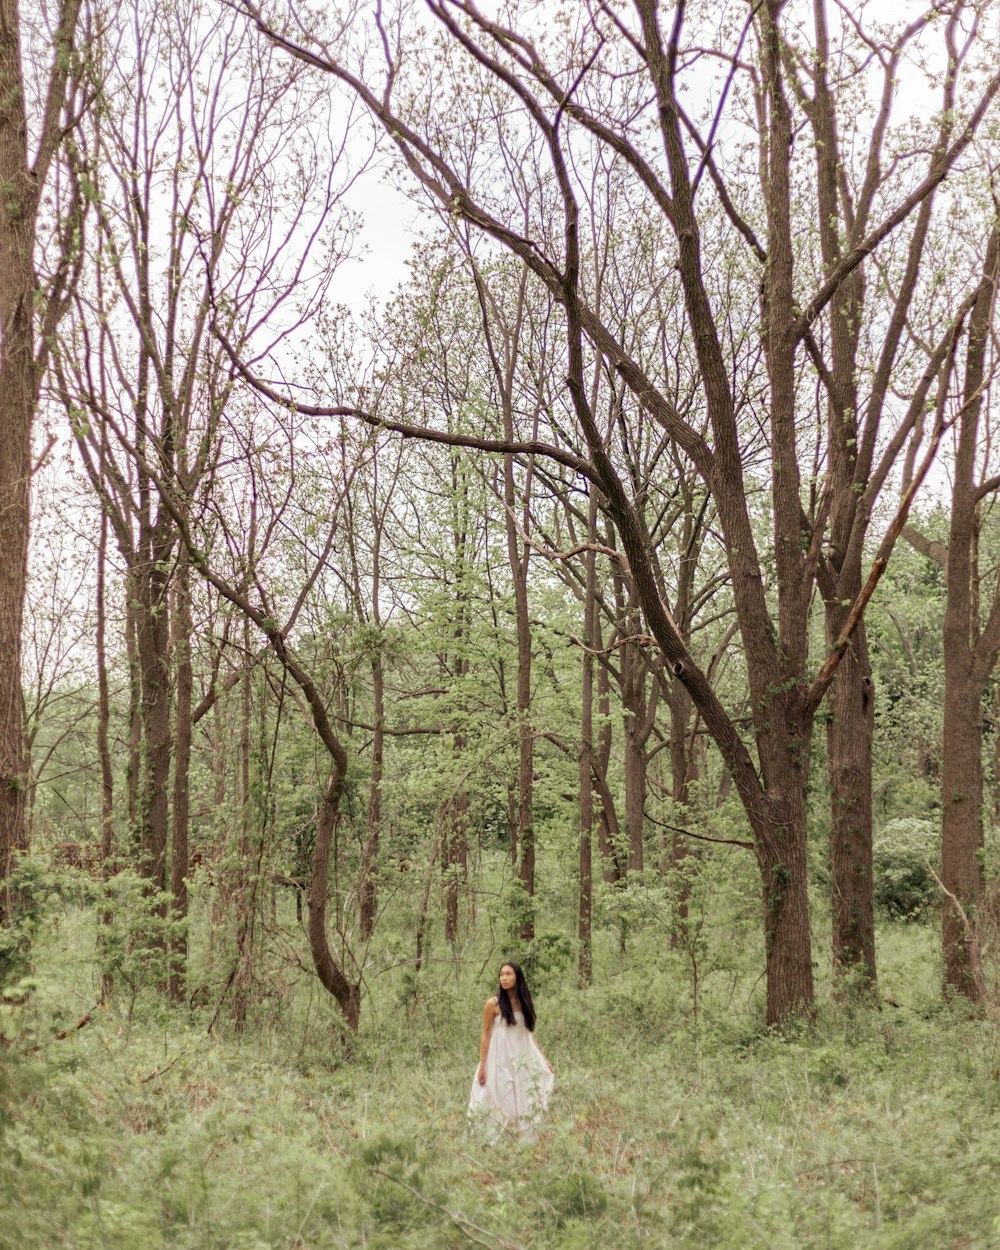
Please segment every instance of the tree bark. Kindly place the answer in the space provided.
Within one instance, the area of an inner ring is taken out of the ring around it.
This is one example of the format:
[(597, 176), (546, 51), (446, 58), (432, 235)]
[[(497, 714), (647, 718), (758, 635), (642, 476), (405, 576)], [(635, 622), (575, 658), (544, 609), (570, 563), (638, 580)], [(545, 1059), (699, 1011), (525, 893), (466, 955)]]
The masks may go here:
[(170, 714), (168, 573), (163, 561), (150, 550), (137, 571), (139, 588), (137, 634), (143, 728), (143, 778), (140, 817), (140, 869), (154, 891), (165, 891), (169, 809), (168, 790), (172, 749)]
[(351, 1031), (357, 1032), (360, 1020), (360, 983), (349, 982), (330, 951), (326, 931), (326, 914), (330, 851), (333, 833), (338, 816), (346, 762), (345, 755), (331, 771), (318, 813), (312, 875), (307, 894), (308, 912), (307, 933), (314, 964), (320, 982), (335, 998)]
[[(873, 988), (876, 978), (876, 957), (874, 935), (872, 832), (872, 744), (874, 728), (874, 688), (870, 672), (864, 624), (857, 629), (847, 655), (842, 659), (828, 697), (827, 744), (832, 813), (831, 852), (834, 974), (840, 976), (853, 971)], [(826, 616), (828, 646), (837, 640), (848, 609), (837, 611), (828, 608)]]
[(128, 753), (126, 767), (126, 786), (128, 833), (130, 841), (138, 841), (140, 834), (140, 803), (143, 772), (143, 729), (141, 668), (138, 643), (138, 584), (134, 560), (127, 563), (125, 579), (125, 635), (129, 682), (128, 689)]
[(384, 754), (384, 675), (381, 648), (381, 624), (377, 608), (378, 583), (376, 574), (375, 591), (373, 598), (374, 610), (373, 622), (380, 633), (371, 663), (373, 696), (373, 716), (372, 755), (366, 841), (363, 853), (360, 922), (362, 935), (367, 941), (373, 934), (377, 909), (377, 892), (375, 874), (377, 870), (380, 840), (382, 785)]
[[(622, 676), (622, 697), (624, 717), (624, 734), (625, 817), (628, 840), (628, 870), (642, 872), (644, 865), (644, 843), (645, 809), (647, 786), (645, 744), (647, 735), (644, 731), (647, 714), (646, 667), (635, 643), (625, 642), (620, 648)], [(627, 633), (638, 633), (638, 621), (627, 616), (620, 626)]]
[[(616, 883), (624, 878), (628, 859), (622, 854), (622, 836), (614, 797), (607, 780), (613, 742), (610, 700), (610, 680), (606, 665), (597, 664), (597, 702), (601, 728), (593, 751), (593, 764), (594, 782), (601, 799), (598, 814), (598, 847), (603, 879), (607, 883)], [(594, 626), (595, 649), (600, 651), (602, 643), (599, 614)]]
[[(443, 844), (444, 849), (443, 862), (445, 873), (446, 918), (445, 931), (446, 939), (452, 946), (457, 942), (459, 931), (459, 909), (462, 885), (467, 878), (468, 866), (468, 818), (469, 796), (463, 775), (454, 792), (447, 800), (442, 811), (441, 820), (444, 829)], [(453, 736), (453, 755), (459, 767), (468, 744), (466, 734), (456, 732)]]
[[(249, 619), (245, 618), (243, 632), (244, 662), (240, 685), (240, 722), (239, 751), (240, 809), (233, 872), (233, 887), (231, 896), (235, 902), (236, 939), (233, 1012), (236, 1031), (241, 1031), (245, 1026), (254, 971), (257, 897), (257, 876), (251, 863), (251, 828), (255, 815), (251, 798), (252, 770), (251, 754), (252, 674)], [(249, 548), (252, 553), (255, 545), (255, 509), (251, 508)]]
[[(519, 543), (512, 511), (514, 499), (513, 465), (510, 457), (505, 457), (505, 490), (509, 501), (505, 513), (506, 518), (509, 560), (514, 589), (517, 658), (516, 707), (518, 750), (517, 815), (518, 848), (520, 856), (519, 875), (524, 892), (530, 899), (535, 891), (536, 846), (533, 813), (534, 733), (531, 718), (532, 637), (528, 602), (527, 583), (530, 548), (526, 544), (523, 554), (518, 550)], [(533, 917), (527, 917), (521, 931), (522, 940), (530, 940), (533, 936)], [(525, 515), (528, 511), (529, 499), (526, 493), (522, 501)]]
[[(683, 811), (688, 807), (691, 783), (697, 778), (694, 743), (689, 746), (688, 735), (692, 704), (687, 691), (679, 681), (671, 681), (669, 701), (670, 725), (671, 796), (676, 810)], [(690, 893), (691, 853), (687, 838), (675, 831), (671, 831), (667, 851), (675, 888), (674, 921), (671, 932), (671, 946), (681, 945), (687, 928)]]
[(581, 669), (581, 732), (579, 762), (579, 850), (578, 919), (578, 974), (581, 985), (590, 985), (593, 973), (592, 926), (593, 902), (593, 875), (592, 858), (594, 811), (593, 697), (594, 693), (594, 639), (598, 611), (595, 543), (596, 539), (597, 505), (596, 495), (591, 491), (588, 506), (588, 541), (591, 547), (585, 558), (583, 653)]
[[(977, 907), (983, 897), (984, 881), (982, 862), (983, 835), (982, 816), (983, 782), (982, 753), (982, 720), (979, 711), (982, 685), (970, 661), (969, 648), (956, 638), (956, 629), (969, 622), (951, 619), (945, 627), (945, 682), (942, 773), (942, 839), (941, 880), (946, 892), (942, 902), (942, 934), (945, 988), (977, 1003), (982, 995), (981, 954), (975, 926)], [(959, 610), (946, 608), (946, 617), (959, 618)]]
[(188, 950), (187, 938), (190, 804), (190, 768), (192, 744), (192, 715), (193, 671), (191, 650), (193, 633), (191, 606), (190, 568), (186, 553), (181, 551), (174, 591), (174, 625), (173, 650), (176, 686), (172, 831), (170, 870), (171, 919), (181, 930), (171, 936), (168, 993), (173, 1002), (182, 1002), (184, 997)]
[[(458, 941), (460, 893), (467, 878), (468, 862), (468, 821), (469, 799), (463, 759), (468, 745), (468, 737), (462, 725), (466, 710), (465, 694), (461, 691), (455, 729), (452, 734), (452, 752), (458, 780), (443, 809), (442, 864), (445, 874), (446, 916), (446, 940), (453, 945)], [(452, 509), (451, 526), (455, 615), (452, 631), (453, 647), (451, 667), (453, 678), (459, 690), (469, 671), (470, 615), (470, 526), (472, 517), (466, 466), (458, 453), (451, 456), (451, 491)]]
[(946, 572), (946, 602), (944, 626), (944, 700), (942, 774), (942, 930), (945, 988), (978, 1002), (982, 993), (981, 956), (976, 931), (976, 910), (983, 895), (983, 830), (982, 695), (1000, 650), (1000, 584), (996, 589), (985, 627), (980, 620), (978, 556), (980, 514), (977, 472), (986, 352), (992, 331), (1000, 256), (1000, 230), (994, 229), (988, 244), (980, 290), (970, 316), (967, 357), (954, 470)]
[[(106, 650), (106, 561), (108, 531), (108, 516), (102, 511), (98, 539), (95, 599), (96, 614), (95, 633), (95, 655), (98, 690), (97, 725), (96, 739), (101, 776), (101, 878), (105, 883), (111, 879), (114, 844), (113, 809), (113, 771), (109, 742), (110, 702)], [(102, 973), (101, 986), (101, 1000), (106, 1000), (114, 988), (110, 972), (105, 969)], [(101, 912), (100, 925), (105, 929), (112, 923), (113, 915), (106, 906)]]

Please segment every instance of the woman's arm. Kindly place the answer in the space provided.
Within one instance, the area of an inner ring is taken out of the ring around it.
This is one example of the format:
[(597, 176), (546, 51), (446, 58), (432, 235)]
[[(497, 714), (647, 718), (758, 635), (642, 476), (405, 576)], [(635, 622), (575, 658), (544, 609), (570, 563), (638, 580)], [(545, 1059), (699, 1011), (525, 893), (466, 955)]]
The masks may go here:
[(486, 1085), (486, 1062), (494, 1020), (498, 1012), (497, 998), (492, 997), (486, 1001), (483, 1013), (483, 1026), (480, 1043), (480, 1059), (478, 1073), (478, 1081), (481, 1086)]

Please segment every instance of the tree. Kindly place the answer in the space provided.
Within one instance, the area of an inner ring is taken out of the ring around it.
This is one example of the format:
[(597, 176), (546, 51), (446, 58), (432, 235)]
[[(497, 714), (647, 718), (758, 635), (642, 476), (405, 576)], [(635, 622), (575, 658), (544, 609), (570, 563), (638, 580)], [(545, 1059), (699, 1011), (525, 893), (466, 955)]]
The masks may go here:
[[(774, 1023), (811, 1006), (813, 991), (806, 866), (806, 780), (813, 722), (905, 517), (909, 495), (823, 664), (812, 674), (809, 662), (809, 604), (823, 561), (829, 513), (825, 498), (803, 509), (801, 462), (810, 437), (799, 412), (804, 369), (813, 368), (821, 386), (831, 387), (829, 371), (813, 348), (817, 328), (868, 256), (914, 215), (968, 146), (1000, 86), (996, 73), (981, 87), (951, 137), (922, 165), (901, 157), (881, 189), (880, 210), (818, 276), (794, 222), (795, 122), (786, 66), (788, 12), (780, 0), (769, 0), (753, 9), (713, 84), (717, 104), (703, 133), (684, 110), (680, 93), (708, 38), (699, 8), (677, 5), (667, 30), (654, 0), (637, 0), (632, 13), (597, 4), (553, 32), (515, 8), (494, 20), (468, 0), (429, 0), (428, 8), (445, 36), (444, 57), (429, 77), (405, 6), (388, 17), (377, 8), (373, 41), (350, 44), (359, 23), (333, 40), (301, 22), (278, 22), (246, 0), (247, 15), (296, 58), (335, 78), (364, 105), (399, 151), (405, 168), (441, 212), (463, 218), (521, 260), (562, 311), (567, 389), (583, 454), (559, 437), (543, 446), (531, 438), (482, 440), (412, 428), (406, 432), (488, 450), (545, 454), (592, 481), (605, 499), (648, 628), (673, 676), (682, 682), (725, 761), (751, 826), (761, 882), (767, 979), (767, 1021)], [(747, 668), (754, 738), (749, 746), (664, 606), (634, 493), (605, 442), (584, 380), (590, 353), (604, 356), (627, 390), (626, 424), (644, 409), (693, 462), (716, 506)], [(587, 151), (604, 151), (628, 173), (636, 202), (650, 203), (670, 230), (670, 260), (680, 275), (687, 336), (697, 366), (696, 391), (711, 438), (677, 408), (661, 378), (644, 367), (595, 307), (593, 275), (581, 243), (582, 210), (590, 191), (577, 172)], [(718, 300), (706, 257), (719, 230), (743, 250), (738, 264), (761, 297), (752, 350), (731, 352), (727, 307)], [(545, 186), (528, 230), (511, 210), (500, 171), (512, 154), (511, 134), (537, 137), (530, 176)], [(774, 462), (768, 485), (773, 526), (770, 543), (761, 542), (750, 517), (754, 491), (745, 448), (752, 415), (765, 424)], [(474, 166), (466, 167), (448, 141), (458, 117), (480, 127)], [(491, 99), (501, 124), (484, 136), (469, 82)], [(888, 469), (884, 460), (862, 491), (861, 509), (869, 511)], [(720, 132), (723, 121), (749, 137), (752, 156), (741, 164), (742, 145)], [(762, 212), (757, 214), (748, 185), (757, 180)], [(716, 196), (708, 203), (698, 190), (706, 177)], [(951, 21), (979, 10), (957, 4)], [(764, 574), (773, 559), (773, 584)]]
[[(970, 312), (964, 374), (955, 418), (957, 434), (953, 467), (948, 545), (933, 541), (914, 525), (906, 533), (914, 547), (944, 567), (946, 596), (943, 629), (944, 694), (943, 707), (941, 885), (943, 889), (942, 926), (945, 989), (977, 1002), (982, 994), (982, 974), (976, 913), (984, 893), (983, 848), (983, 717), (978, 710), (1000, 654), (1000, 581), (986, 597), (979, 559), (984, 502), (999, 488), (1000, 478), (987, 474), (990, 439), (984, 436), (989, 393), (997, 366), (993, 342), (997, 282), (1000, 271), (1000, 229), (995, 223), (984, 252), (982, 277)], [(957, 367), (956, 349), (942, 368), (948, 378)]]
[[(80, 191), (73, 178), (58, 163), (65, 135), (75, 122), (76, 82), (75, 42), (82, 0), (63, 0), (54, 16), (47, 71), (41, 71), (25, 57), (20, 0), (3, 0), (0, 10), (0, 180), (3, 200), (0, 216), (0, 548), (4, 553), (0, 584), (0, 883), (9, 877), (16, 853), (26, 847), (25, 806), (28, 784), (24, 742), (21, 647), (28, 559), (33, 428), (52, 337), (70, 296), (77, 269)], [(10, 919), (15, 902), (7, 887), (0, 896), (0, 923)], [(55, 185), (59, 188), (54, 219), (44, 201)], [(40, 264), (43, 245), (48, 265)]]
[[(333, 264), (308, 272), (311, 249), (336, 254), (338, 243), (333, 207), (339, 191), (305, 149), (293, 156), (294, 175), (280, 182), (275, 167), (289, 140), (289, 126), (325, 97), (293, 74), (276, 91), (260, 83), (262, 40), (245, 31), (231, 13), (205, 16), (186, 6), (169, 10), (139, 1), (130, 12), (115, 11), (95, 51), (91, 86), (100, 105), (89, 110), (74, 153), (73, 167), (90, 188), (94, 229), (88, 271), (56, 360), (60, 391), (83, 463), (128, 567), (129, 639), (134, 651), (139, 711), (141, 781), (136, 812), (141, 865), (154, 891), (171, 890), (174, 919), (186, 918), (189, 828), (188, 777), (194, 719), (190, 558), (179, 545), (177, 521), (158, 496), (148, 465), (173, 485), (177, 502), (188, 510), (206, 506), (206, 494), (218, 480), (219, 459), (253, 444), (231, 402), (234, 374), (227, 354), (208, 329), (224, 305), (228, 328), (245, 342), (264, 310), (282, 307), (294, 294), (303, 319), (321, 301)], [(309, 217), (302, 254), (288, 271), (284, 243), (301, 225)], [(251, 533), (242, 573), (244, 588), (252, 581), (260, 552)], [(183, 940), (172, 968), (171, 993), (182, 995)], [(148, 87), (161, 72), (171, 88), (165, 95)], [(217, 507), (212, 514), (224, 533), (230, 511)], [(277, 521), (263, 517), (264, 546)], [(292, 320), (272, 334), (272, 343), (294, 328)], [(112, 430), (127, 431), (127, 448)]]

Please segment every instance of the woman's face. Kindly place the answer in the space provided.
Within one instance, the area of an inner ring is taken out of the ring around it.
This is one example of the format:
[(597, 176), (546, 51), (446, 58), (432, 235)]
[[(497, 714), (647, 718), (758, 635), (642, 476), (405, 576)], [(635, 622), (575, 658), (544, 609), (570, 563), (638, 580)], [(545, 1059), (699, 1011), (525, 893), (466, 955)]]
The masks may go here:
[(499, 982), (501, 987), (508, 992), (512, 990), (516, 984), (516, 974), (514, 969), (508, 964), (503, 964), (499, 971)]

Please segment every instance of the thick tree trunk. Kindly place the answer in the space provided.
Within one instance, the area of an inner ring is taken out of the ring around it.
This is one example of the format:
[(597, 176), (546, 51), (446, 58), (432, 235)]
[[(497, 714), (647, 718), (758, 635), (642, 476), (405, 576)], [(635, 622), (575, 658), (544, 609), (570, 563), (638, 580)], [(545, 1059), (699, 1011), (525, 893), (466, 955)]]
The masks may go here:
[[(29, 529), (32, 427), (37, 393), (33, 320), (35, 313), (34, 233), (39, 191), (26, 163), (26, 123), (22, 75), (18, 3), (14, 0), (0, 0), (0, 182), (4, 190), (0, 215), (0, 553), (0, 820), (0, 883), (9, 876), (18, 853), (26, 848), (25, 804), (28, 782), (24, 740), (21, 641), (26, 588)], [(0, 923), (10, 920), (17, 901), (7, 887), (0, 892)]]
[(774, 817), (769, 835), (761, 839), (758, 852), (763, 888), (766, 965), (766, 1020), (771, 1026), (812, 1011), (814, 993), (809, 922), (805, 822), (798, 795), (789, 795), (788, 818)]
[(977, 1003), (982, 993), (980, 954), (975, 925), (976, 911), (984, 890), (982, 859), (983, 840), (982, 809), (983, 789), (981, 695), (980, 683), (970, 666), (967, 648), (956, 648), (957, 655), (945, 644), (945, 690), (943, 728), (942, 803), (943, 813), (941, 878), (945, 891), (942, 908), (942, 929), (945, 987)]
[(166, 888), (166, 866), (169, 806), (168, 790), (172, 749), (170, 719), (169, 630), (167, 572), (160, 560), (150, 560), (138, 572), (139, 594), (137, 636), (141, 678), (144, 755), (142, 802), (140, 820), (140, 868), (154, 890), (161, 891)]
[[(25, 756), (21, 675), (21, 638), (25, 597), (29, 517), (30, 447), (34, 387), (31, 363), (31, 282), (26, 282), (26, 297), (12, 296), (10, 289), (17, 270), (25, 267), (0, 244), (0, 302), (0, 325), (3, 335), (0, 369), (0, 549), (4, 553), (0, 565), (0, 882), (10, 875), (18, 852), (26, 849), (25, 802), (28, 781)], [(5, 887), (0, 895), (0, 922), (10, 920), (16, 902), (11, 891)], [(6, 242), (7, 230), (1, 230), (0, 239)], [(30, 243), (24, 243), (30, 258)]]
[[(829, 695), (830, 713), (827, 730), (828, 773), (831, 798), (831, 834), (833, 969), (835, 977), (850, 973), (874, 986), (876, 978), (872, 871), (871, 744), (873, 725), (872, 689), (866, 643), (861, 625), (835, 675)], [(827, 394), (828, 468), (827, 489), (831, 499), (828, 562), (834, 577), (826, 598), (825, 624), (828, 647), (837, 640), (862, 586), (861, 553), (868, 524), (868, 513), (859, 507), (861, 492), (872, 471), (870, 439), (860, 424), (857, 363), (865, 297), (865, 271), (861, 266), (841, 284), (831, 300), (829, 348), (835, 385)], [(853, 213), (843, 187), (836, 100), (827, 80), (829, 51), (825, 3), (813, 5), (816, 35), (815, 106), (810, 115), (816, 138), (817, 186), (820, 210), (820, 244), (826, 270), (831, 272), (841, 260)], [(866, 415), (868, 424), (879, 420), (877, 402)], [(887, 340), (897, 341), (892, 329)]]
[(986, 252), (982, 285), (970, 316), (968, 349), (953, 479), (952, 502), (946, 570), (946, 603), (944, 627), (944, 700), (942, 774), (942, 928), (945, 990), (956, 991), (975, 1003), (982, 994), (981, 956), (976, 931), (977, 911), (984, 889), (982, 861), (983, 831), (982, 695), (1000, 650), (1000, 587), (996, 589), (986, 626), (981, 625), (978, 556), (980, 517), (977, 475), (986, 348), (991, 338), (1000, 255), (1000, 230), (994, 229)]
[[(876, 957), (874, 939), (872, 836), (872, 739), (874, 727), (874, 698), (863, 623), (838, 668), (828, 698), (827, 743), (831, 801), (831, 864), (832, 878), (833, 966), (835, 975), (854, 973), (873, 986), (876, 978)], [(842, 613), (827, 611), (827, 645), (836, 641), (846, 616), (847, 608)]]
[(307, 933), (314, 964), (320, 982), (335, 998), (351, 1031), (356, 1032), (360, 1021), (360, 983), (350, 983), (330, 951), (326, 933), (326, 914), (330, 851), (333, 833), (337, 820), (343, 784), (343, 767), (347, 765), (345, 756), (335, 764), (328, 781), (318, 815), (312, 873), (307, 896), (308, 912)]

